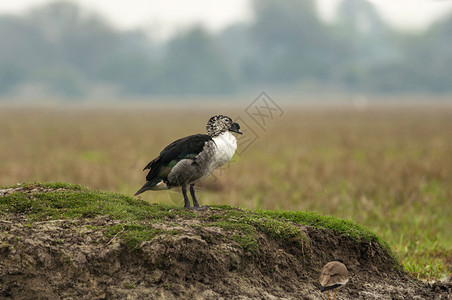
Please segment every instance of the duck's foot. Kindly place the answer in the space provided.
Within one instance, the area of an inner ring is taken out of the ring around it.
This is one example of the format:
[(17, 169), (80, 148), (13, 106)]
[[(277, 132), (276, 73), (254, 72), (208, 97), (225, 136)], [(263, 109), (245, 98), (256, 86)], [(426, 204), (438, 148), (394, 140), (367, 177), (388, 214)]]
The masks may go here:
[(193, 210), (198, 211), (203, 211), (208, 209), (210, 207), (206, 205), (207, 206), (189, 206), (187, 207), (186, 205), (185, 209)]

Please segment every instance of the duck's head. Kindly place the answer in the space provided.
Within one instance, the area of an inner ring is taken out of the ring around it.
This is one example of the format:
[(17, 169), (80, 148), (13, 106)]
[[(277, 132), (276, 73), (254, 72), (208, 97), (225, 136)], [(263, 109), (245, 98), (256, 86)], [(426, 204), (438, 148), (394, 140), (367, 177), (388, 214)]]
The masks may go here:
[(239, 124), (232, 121), (232, 119), (226, 116), (222, 115), (217, 115), (210, 118), (206, 126), (206, 130), (208, 135), (212, 137), (215, 137), (220, 135), (223, 133), (228, 131), (240, 134), (243, 134), (240, 130), (240, 126)]

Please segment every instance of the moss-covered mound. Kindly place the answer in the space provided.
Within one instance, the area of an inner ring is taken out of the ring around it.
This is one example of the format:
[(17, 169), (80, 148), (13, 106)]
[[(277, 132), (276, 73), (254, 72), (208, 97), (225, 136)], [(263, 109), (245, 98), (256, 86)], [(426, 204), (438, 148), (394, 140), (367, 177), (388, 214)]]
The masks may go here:
[(341, 291), (341, 299), (374, 298), (414, 295), (430, 296), (448, 292), (448, 286), (435, 286), (436, 292), (413, 281), (402, 272), (388, 245), (371, 232), (351, 222), (310, 212), (264, 211), (249, 211), (226, 206), (215, 206), (203, 212), (188, 211), (183, 208), (146, 202), (129, 196), (92, 190), (76, 185), (54, 183), (50, 184), (28, 184), (0, 189), (0, 298), (32, 298), (39, 295), (57, 299), (66, 297), (92, 299), (97, 298), (120, 299), (126, 298), (153, 299), (242, 297), (270, 299), (276, 297), (318, 299), (320, 295), (317, 282), (318, 273), (324, 263), (340, 257), (346, 264), (352, 275), (351, 280)]

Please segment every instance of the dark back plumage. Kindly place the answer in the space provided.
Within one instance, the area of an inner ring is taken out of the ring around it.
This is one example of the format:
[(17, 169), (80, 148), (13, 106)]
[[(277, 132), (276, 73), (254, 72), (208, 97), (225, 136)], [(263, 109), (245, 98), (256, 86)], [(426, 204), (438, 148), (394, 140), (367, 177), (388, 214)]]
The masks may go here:
[(198, 134), (194, 135), (188, 136), (175, 141), (163, 149), (157, 157), (145, 166), (144, 170), (149, 169), (150, 170), (146, 177), (146, 181), (155, 181), (166, 180), (168, 175), (172, 168), (182, 159), (191, 159), (195, 160), (197, 155), (202, 151), (206, 142), (213, 140), (210, 136), (203, 134)]

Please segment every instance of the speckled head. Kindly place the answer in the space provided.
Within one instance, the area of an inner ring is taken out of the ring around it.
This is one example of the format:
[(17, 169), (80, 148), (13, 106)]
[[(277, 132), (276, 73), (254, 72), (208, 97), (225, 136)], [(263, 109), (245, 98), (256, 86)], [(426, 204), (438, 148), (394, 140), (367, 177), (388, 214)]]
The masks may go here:
[(234, 123), (231, 118), (228, 117), (223, 115), (218, 115), (210, 118), (206, 126), (206, 130), (208, 135), (212, 137), (215, 137), (227, 131), (236, 132), (234, 133), (243, 134), (240, 130), (240, 126), (238, 123)]

